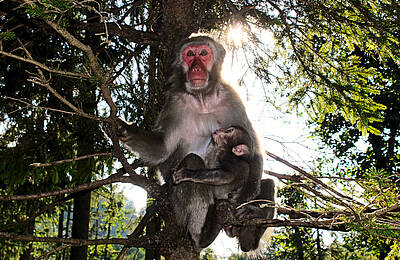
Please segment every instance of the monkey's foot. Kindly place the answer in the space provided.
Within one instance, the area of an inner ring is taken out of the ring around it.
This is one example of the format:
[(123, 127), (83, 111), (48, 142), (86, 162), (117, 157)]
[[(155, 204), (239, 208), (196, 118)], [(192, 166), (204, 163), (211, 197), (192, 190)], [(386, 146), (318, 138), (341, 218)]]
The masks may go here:
[(246, 206), (239, 208), (235, 214), (236, 217), (240, 220), (247, 220), (255, 218), (261, 218), (263, 217), (261, 209), (257, 207), (246, 205), (248, 206)]
[(218, 200), (217, 203), (216, 208), (217, 206), (217, 211), (229, 211), (231, 212), (235, 210), (235, 206), (228, 200)]
[(227, 236), (232, 238), (234, 237), (238, 237), (239, 233), (239, 227), (235, 227), (235, 226), (230, 225), (226, 227), (225, 226), (224, 230)]

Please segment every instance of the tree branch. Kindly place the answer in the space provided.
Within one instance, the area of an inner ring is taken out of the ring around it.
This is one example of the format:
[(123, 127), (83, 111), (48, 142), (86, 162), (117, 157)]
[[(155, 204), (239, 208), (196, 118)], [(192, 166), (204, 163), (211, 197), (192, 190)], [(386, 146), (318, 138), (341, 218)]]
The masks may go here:
[(133, 29), (133, 26), (127, 25), (121, 25), (114, 23), (85, 23), (74, 26), (74, 28), (81, 29), (89, 32), (98, 34), (99, 33), (107, 33), (112, 36), (119, 36), (131, 42), (141, 44), (145, 44), (152, 45), (158, 47), (162, 42), (162, 38), (158, 33), (154, 32), (147, 32)]
[[(42, 109), (57, 112), (67, 114), (75, 115), (79, 115), (78, 113), (74, 112), (57, 109), (52, 108), (48, 107), (37, 106), (20, 99), (7, 96), (3, 97), (6, 99), (10, 99), (11, 100), (20, 102), (26, 105), (24, 108), (29, 107), (30, 107), (38, 109)], [(22, 108), (15, 110), (7, 114), (11, 114), (22, 109)]]
[(52, 162), (48, 163), (33, 163), (28, 166), (37, 167), (45, 167), (52, 166), (65, 163), (68, 163), (85, 159), (100, 156), (109, 156), (113, 154), (110, 152), (106, 152), (104, 153), (99, 153), (88, 155), (86, 155), (70, 159), (66, 159)]
[[(146, 213), (145, 214), (138, 225), (137, 226), (134, 231), (131, 235), (128, 235), (128, 239), (130, 239), (138, 237), (141, 235), (144, 229), (150, 220), (154, 217), (156, 209), (155, 203), (146, 209)], [(124, 247), (120, 252), (117, 258), (117, 260), (122, 260), (128, 251), (130, 247), (126, 246), (124, 246)]]
[(116, 115), (117, 111), (117, 108), (111, 97), (111, 94), (107, 86), (109, 84), (109, 80), (112, 74), (112, 70), (111, 70), (104, 74), (103, 69), (99, 63), (98, 64), (97, 58), (94, 54), (90, 46), (86, 45), (81, 42), (66, 30), (62, 28), (57, 24), (49, 20), (45, 20), (52, 28), (62, 36), (71, 44), (85, 53), (88, 58), (90, 67), (91, 67), (96, 77), (98, 77), (101, 81), (100, 87), (103, 93), (105, 99), (111, 110), (111, 115)]
[(48, 252), (35, 259), (36, 260), (44, 259), (48, 259), (49, 256), (63, 250), (67, 248), (72, 247), (72, 245), (70, 244), (65, 244), (60, 246), (55, 249)]
[(58, 74), (69, 77), (81, 79), (84, 78), (84, 79), (88, 79), (90, 78), (89, 76), (84, 74), (71, 72), (58, 70), (50, 68), (43, 64), (37, 61), (30, 58), (29, 59), (3, 51), (0, 50), (0, 54), (5, 56), (19, 60), (24, 62), (33, 64), (34, 65), (51, 73)]
[(357, 204), (361, 206), (365, 205), (361, 203), (348, 196), (344, 195), (338, 191), (335, 190), (324, 183), (315, 176), (312, 175), (308, 173), (304, 170), (294, 165), (287, 161), (272, 153), (268, 151), (265, 151), (266, 154), (272, 158), (284, 164), (289, 167), (298, 172), (315, 183), (319, 185), (325, 189), (328, 192), (333, 195), (335, 195), (350, 202)]
[(127, 176), (123, 176), (118, 172), (105, 179), (93, 182), (87, 183), (71, 188), (64, 189), (57, 191), (42, 193), (38, 194), (18, 195), (0, 195), (0, 201), (24, 200), (29, 200), (61, 195), (69, 193), (73, 193), (85, 190), (93, 189), (109, 184), (117, 182), (133, 183), (132, 182), (131, 178)]

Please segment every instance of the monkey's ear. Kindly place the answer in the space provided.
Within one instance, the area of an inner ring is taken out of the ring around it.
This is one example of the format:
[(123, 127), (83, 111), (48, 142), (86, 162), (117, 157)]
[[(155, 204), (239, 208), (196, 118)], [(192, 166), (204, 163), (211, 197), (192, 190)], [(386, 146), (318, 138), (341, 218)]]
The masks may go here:
[(249, 153), (249, 149), (247, 145), (243, 144), (238, 144), (240, 145), (235, 146), (232, 148), (232, 152), (237, 156), (247, 155)]

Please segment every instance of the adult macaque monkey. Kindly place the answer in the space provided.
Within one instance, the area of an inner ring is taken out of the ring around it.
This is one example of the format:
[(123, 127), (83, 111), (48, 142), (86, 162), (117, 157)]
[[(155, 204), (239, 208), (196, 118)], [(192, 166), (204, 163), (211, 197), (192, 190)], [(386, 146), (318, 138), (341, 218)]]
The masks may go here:
[(236, 92), (221, 80), (220, 71), (225, 55), (224, 47), (209, 37), (202, 36), (185, 39), (178, 45), (174, 62), (172, 64), (168, 82), (169, 88), (164, 106), (154, 127), (153, 131), (149, 132), (121, 120), (119, 122), (119, 134), (120, 140), (134, 151), (145, 161), (153, 165), (158, 165), (162, 175), (167, 184), (171, 185), (171, 191), (170, 198), (173, 204), (178, 223), (187, 228), (197, 246), (201, 247), (200, 240), (205, 217), (208, 211), (208, 206), (213, 203), (213, 195), (209, 186), (195, 183), (182, 183), (178, 185), (172, 185), (172, 173), (185, 156), (191, 153), (204, 157), (211, 142), (211, 134), (221, 128), (227, 128), (233, 125), (246, 129), (254, 145), (254, 155), (249, 163), (249, 175), (238, 197), (238, 202), (243, 202), (256, 197), (260, 192), (260, 186), (263, 164), (262, 157), (256, 135), (245, 111), (244, 106)]

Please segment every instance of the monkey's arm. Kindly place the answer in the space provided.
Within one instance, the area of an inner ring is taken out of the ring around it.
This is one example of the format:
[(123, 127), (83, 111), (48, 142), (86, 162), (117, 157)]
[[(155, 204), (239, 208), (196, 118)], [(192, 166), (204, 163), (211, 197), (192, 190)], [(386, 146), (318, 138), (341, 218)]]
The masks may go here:
[(240, 203), (248, 201), (254, 198), (259, 195), (260, 191), (261, 180), (263, 168), (263, 159), (261, 154), (260, 153), (256, 153), (250, 163), (249, 175), (247, 181), (240, 194), (240, 198), (239, 196), (238, 201)]
[(228, 184), (233, 182), (236, 178), (235, 174), (225, 170), (217, 168), (213, 169), (190, 169), (184, 168), (180, 169), (173, 174), (173, 180), (175, 184), (187, 181), (190, 182), (206, 184), (218, 186), (219, 185), (223, 185)]
[[(162, 161), (168, 154), (165, 144), (164, 139), (164, 134), (161, 132), (151, 131), (147, 131), (133, 124), (125, 122), (121, 119), (118, 119), (117, 126), (117, 135), (120, 140), (133, 151), (137, 152), (143, 160), (151, 163), (156, 164)], [(107, 135), (111, 136), (111, 127), (106, 124), (103, 127)]]

